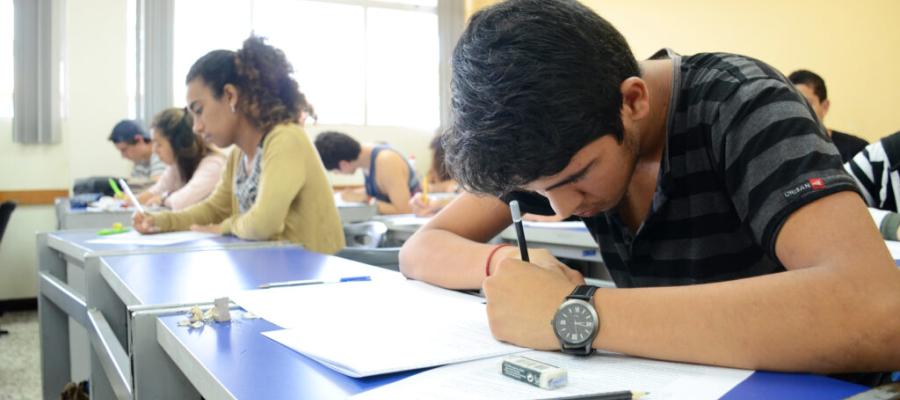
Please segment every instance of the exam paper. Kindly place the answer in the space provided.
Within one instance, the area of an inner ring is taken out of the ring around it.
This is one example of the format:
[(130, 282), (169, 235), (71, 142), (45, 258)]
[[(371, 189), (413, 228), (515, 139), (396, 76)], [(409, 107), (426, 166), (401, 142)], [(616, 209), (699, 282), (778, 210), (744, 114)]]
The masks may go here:
[(549, 222), (541, 222), (523, 221), (523, 226), (531, 228), (557, 229), (574, 230), (587, 230), (587, 229), (583, 221), (571, 221)]
[(694, 400), (717, 399), (748, 377), (753, 371), (675, 363), (636, 358), (615, 354), (597, 354), (587, 357), (572, 356), (557, 352), (530, 351), (519, 355), (564, 368), (568, 371), (568, 385), (554, 390), (541, 389), (501, 375), (500, 366), (503, 357), (485, 359), (435, 368), (396, 382), (353, 396), (353, 400), (384, 399), (501, 399), (545, 399), (628, 390), (649, 392), (647, 399), (689, 399)]
[(211, 233), (187, 231), (143, 235), (135, 231), (131, 231), (126, 233), (104, 236), (100, 238), (87, 241), (87, 243), (98, 244), (107, 244), (159, 246), (163, 246), (211, 238), (219, 235)]
[(405, 215), (401, 216), (395, 216), (382, 218), (383, 222), (391, 226), (421, 226), (429, 222), (431, 218), (429, 217), (419, 217), (412, 215)]
[(268, 337), (333, 369), (351, 377), (361, 377), (435, 366), (520, 352), (526, 349), (499, 342), (493, 338), (488, 327), (486, 311), (481, 298), (439, 288), (415, 281), (382, 281), (334, 283), (243, 292), (231, 296), (234, 301), (245, 309), (275, 324), (288, 329), (262, 333)]

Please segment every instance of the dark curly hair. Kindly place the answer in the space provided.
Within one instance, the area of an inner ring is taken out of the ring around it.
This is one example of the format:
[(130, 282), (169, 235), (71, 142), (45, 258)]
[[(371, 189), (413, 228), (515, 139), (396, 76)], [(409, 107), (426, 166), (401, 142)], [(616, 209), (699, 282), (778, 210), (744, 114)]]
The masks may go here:
[(639, 66), (623, 36), (608, 22), (586, 7), (573, 0), (509, 0), (482, 10), (472, 16), (452, 55), (452, 127), (443, 137), (447, 165), (461, 185), (469, 191), (498, 195), (519, 189), (537, 179), (553, 175), (564, 169), (576, 152), (601, 136), (611, 134), (621, 141), (623, 135), (621, 83), (627, 78), (640, 75)]
[(304, 94), (300, 92), (298, 84), (292, 77), (293, 69), (282, 51), (265, 43), (265, 39), (251, 34), (239, 51), (215, 50), (203, 56), (194, 63), (186, 78), (186, 84), (198, 78), (202, 78), (217, 99), (221, 97), (225, 84), (232, 84), (239, 90), (240, 96), (236, 108), (257, 128), (266, 133), (279, 124), (297, 121), (301, 111), (309, 107)]
[(151, 129), (155, 129), (168, 140), (175, 156), (178, 169), (183, 182), (189, 181), (204, 157), (212, 151), (201, 137), (193, 133), (192, 128), (193, 123), (191, 115), (185, 109), (177, 108), (169, 108), (155, 115), (151, 124)]

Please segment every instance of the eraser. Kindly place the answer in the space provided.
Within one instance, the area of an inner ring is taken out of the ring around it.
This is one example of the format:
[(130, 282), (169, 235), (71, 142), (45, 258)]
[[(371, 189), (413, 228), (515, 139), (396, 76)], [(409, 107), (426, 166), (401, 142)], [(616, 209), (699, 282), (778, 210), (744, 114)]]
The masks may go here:
[(501, 370), (502, 374), (509, 377), (541, 388), (550, 390), (565, 386), (567, 383), (567, 371), (563, 368), (529, 358), (514, 355), (505, 358), (501, 365)]
[(222, 297), (214, 300), (214, 306), (215, 310), (214, 314), (214, 318), (217, 322), (221, 322), (230, 321), (230, 317), (229, 304), (230, 302), (228, 297)]

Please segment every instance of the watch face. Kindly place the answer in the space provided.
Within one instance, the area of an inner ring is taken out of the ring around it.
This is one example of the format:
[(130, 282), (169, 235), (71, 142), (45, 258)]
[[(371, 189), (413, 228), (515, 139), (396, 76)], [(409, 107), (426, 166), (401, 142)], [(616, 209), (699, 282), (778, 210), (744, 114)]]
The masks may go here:
[(574, 344), (580, 344), (592, 339), (595, 329), (596, 319), (596, 315), (593, 309), (589, 308), (584, 301), (578, 300), (569, 300), (559, 309), (554, 320), (554, 327), (556, 335), (561, 339), (567, 343)]

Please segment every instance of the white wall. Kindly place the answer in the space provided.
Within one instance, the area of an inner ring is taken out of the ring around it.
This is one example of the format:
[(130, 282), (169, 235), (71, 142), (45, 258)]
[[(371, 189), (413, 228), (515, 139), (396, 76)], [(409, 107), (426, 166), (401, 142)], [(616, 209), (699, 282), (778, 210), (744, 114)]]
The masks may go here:
[[(125, 74), (126, 66), (125, 50), (126, 46), (125, 2), (120, 0), (79, 0), (67, 2), (66, 25), (68, 112), (62, 128), (62, 142), (54, 145), (22, 145), (13, 143), (10, 120), (0, 122), (0, 190), (62, 189), (70, 187), (75, 177), (110, 174), (123, 175), (128, 173), (129, 165), (106, 139), (113, 125), (127, 114)], [(22, 206), (15, 211), (0, 247), (0, 300), (32, 297), (36, 296), (36, 263), (35, 232), (55, 229), (56, 221), (52, 206)]]

